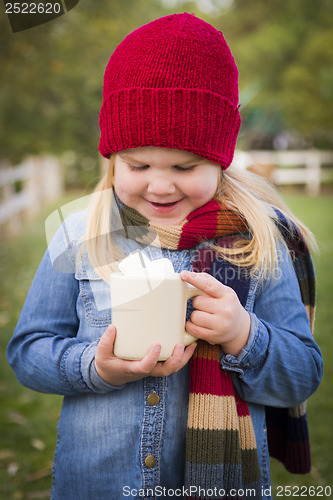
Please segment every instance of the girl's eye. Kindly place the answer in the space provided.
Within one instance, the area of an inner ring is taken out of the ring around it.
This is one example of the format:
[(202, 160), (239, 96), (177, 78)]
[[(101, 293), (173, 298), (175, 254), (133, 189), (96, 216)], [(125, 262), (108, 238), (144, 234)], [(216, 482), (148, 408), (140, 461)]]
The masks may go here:
[[(187, 167), (183, 167), (178, 165), (174, 165), (173, 168), (178, 171), (181, 172), (186, 172), (191, 171), (197, 166), (195, 165)], [(143, 171), (149, 168), (149, 165), (136, 166), (134, 165), (129, 165), (131, 171)]]
[(175, 169), (181, 172), (193, 171), (192, 170), (197, 166), (195, 165), (190, 166), (188, 167), (183, 167), (176, 165), (175, 164), (174, 169)]
[(130, 165), (131, 172), (132, 171), (142, 171), (148, 168), (150, 166), (148, 165), (138, 166)]

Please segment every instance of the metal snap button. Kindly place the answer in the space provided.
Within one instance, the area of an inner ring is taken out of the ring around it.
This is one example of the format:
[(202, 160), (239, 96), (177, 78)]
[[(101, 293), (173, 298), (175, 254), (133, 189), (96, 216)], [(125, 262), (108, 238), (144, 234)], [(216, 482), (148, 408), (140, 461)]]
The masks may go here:
[(155, 457), (151, 455), (148, 455), (145, 460), (145, 466), (151, 469), (156, 465), (156, 461), (157, 462)]
[(148, 405), (155, 406), (159, 403), (160, 399), (159, 395), (157, 393), (153, 392), (154, 393), (149, 394), (147, 398)]

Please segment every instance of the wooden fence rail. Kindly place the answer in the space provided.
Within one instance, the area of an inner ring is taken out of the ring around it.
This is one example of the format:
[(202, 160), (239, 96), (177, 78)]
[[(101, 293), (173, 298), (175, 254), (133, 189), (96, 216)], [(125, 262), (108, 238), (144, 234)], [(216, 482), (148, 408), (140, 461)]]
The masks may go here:
[(5, 238), (19, 233), (23, 223), (28, 218), (38, 213), (43, 206), (47, 203), (57, 199), (63, 193), (63, 183), (61, 166), (59, 162), (55, 157), (50, 156), (38, 157), (29, 157), (21, 164), (15, 167), (9, 166), (0, 166), (0, 237)]
[[(240, 151), (236, 151), (234, 162), (238, 166), (244, 168), (248, 168), (261, 173), (271, 179), (273, 183), (279, 186), (288, 184), (295, 185), (295, 184), (304, 185), (308, 194), (312, 196), (318, 195), (322, 184), (329, 181), (333, 182), (333, 151), (302, 150), (300, 151), (253, 151), (246, 152)], [(328, 166), (332, 168), (325, 168)]]

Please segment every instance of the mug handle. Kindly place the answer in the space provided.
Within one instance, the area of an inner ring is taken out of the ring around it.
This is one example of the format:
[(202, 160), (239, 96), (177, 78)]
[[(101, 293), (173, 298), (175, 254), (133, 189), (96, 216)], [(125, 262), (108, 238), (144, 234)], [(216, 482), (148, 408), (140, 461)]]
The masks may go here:
[[(184, 281), (185, 288), (186, 292), (186, 299), (187, 301), (192, 298), (196, 296), (203, 295), (207, 295), (202, 291), (200, 290), (196, 287)], [(184, 345), (186, 346), (192, 343), (197, 340), (197, 338), (191, 335), (185, 330), (184, 331)]]

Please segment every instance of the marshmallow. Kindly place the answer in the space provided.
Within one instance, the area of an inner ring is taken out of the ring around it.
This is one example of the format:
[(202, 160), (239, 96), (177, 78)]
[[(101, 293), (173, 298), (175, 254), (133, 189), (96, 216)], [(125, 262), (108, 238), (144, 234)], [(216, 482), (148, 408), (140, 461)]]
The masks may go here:
[(137, 250), (130, 254), (118, 264), (118, 269), (125, 275), (146, 276), (146, 272), (145, 269), (151, 262), (141, 251)]
[(165, 258), (158, 259), (151, 261), (140, 251), (138, 250), (132, 253), (118, 264), (118, 268), (123, 275), (132, 276), (143, 276), (151, 279), (156, 278), (162, 279), (171, 275), (175, 275), (174, 270), (172, 263), (169, 259)]
[(150, 293), (162, 283), (167, 278), (176, 276), (172, 263), (169, 259), (163, 258), (150, 261), (141, 251), (137, 250), (130, 254), (118, 264), (119, 273), (111, 273), (110, 278), (110, 284), (121, 279), (129, 280), (130, 286), (117, 289), (119, 293), (111, 295), (111, 306), (113, 309)]
[(166, 277), (171, 275), (175, 275), (174, 270), (172, 263), (169, 259), (165, 258), (160, 258), (162, 259), (157, 259), (150, 262), (147, 266), (147, 271), (148, 275), (150, 278), (157, 277)]

